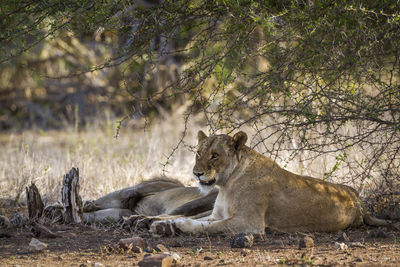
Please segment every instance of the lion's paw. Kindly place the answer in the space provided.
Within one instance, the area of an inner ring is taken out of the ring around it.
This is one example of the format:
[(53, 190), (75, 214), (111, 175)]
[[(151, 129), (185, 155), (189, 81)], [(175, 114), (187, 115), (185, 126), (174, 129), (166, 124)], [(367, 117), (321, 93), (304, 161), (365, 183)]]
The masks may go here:
[(151, 217), (143, 215), (132, 215), (126, 218), (124, 216), (123, 228), (128, 229), (132, 230), (131, 231), (143, 230), (147, 230), (151, 227), (150, 226), (154, 219)]
[(173, 236), (176, 234), (177, 230), (176, 226), (174, 222), (170, 220), (165, 220), (163, 221), (156, 221), (151, 224), (150, 228), (150, 232), (154, 235), (158, 236), (162, 236), (166, 237)]

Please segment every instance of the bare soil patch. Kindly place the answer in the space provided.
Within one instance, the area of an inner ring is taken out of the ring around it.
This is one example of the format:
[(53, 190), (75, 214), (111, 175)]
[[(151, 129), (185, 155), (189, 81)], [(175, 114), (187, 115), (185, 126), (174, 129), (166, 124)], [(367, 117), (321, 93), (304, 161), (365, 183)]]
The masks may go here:
[[(254, 244), (250, 249), (231, 248), (232, 235), (221, 236), (180, 236), (165, 238), (152, 237), (148, 232), (130, 233), (117, 226), (54, 225), (46, 226), (60, 237), (54, 238), (37, 238), (48, 245), (47, 249), (42, 252), (31, 252), (28, 245), (32, 237), (30, 232), (25, 228), (1, 229), (0, 233), (12, 236), (0, 238), (0, 266), (93, 266), (101, 264), (108, 266), (135, 266), (148, 254), (162, 253), (152, 249), (158, 244), (163, 244), (172, 253), (176, 253), (180, 256), (179, 265), (190, 266), (229, 266), (233, 265), (240, 266), (272, 265), (293, 266), (303, 265), (328, 266), (393, 266), (400, 265), (400, 232), (393, 229), (383, 228), (362, 227), (357, 229), (350, 229), (343, 231), (350, 240), (344, 241), (338, 238), (344, 234), (334, 233), (316, 233), (308, 234), (314, 241), (314, 247), (299, 249), (299, 241), (305, 235), (300, 233), (292, 234), (270, 232), (263, 236), (255, 236)], [(131, 237), (134, 235), (144, 237), (148, 245), (148, 249), (140, 253), (135, 253), (131, 251), (122, 251), (116, 248), (119, 239)], [(348, 248), (343, 249), (338, 245), (343, 242)], [(11, 210), (7, 209), (6, 215), (10, 216)]]

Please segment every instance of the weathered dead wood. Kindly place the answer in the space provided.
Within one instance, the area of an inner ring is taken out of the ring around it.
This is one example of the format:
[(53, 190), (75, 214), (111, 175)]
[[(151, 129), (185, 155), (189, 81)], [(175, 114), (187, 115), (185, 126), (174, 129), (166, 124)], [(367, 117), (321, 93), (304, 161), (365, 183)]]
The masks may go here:
[(51, 238), (55, 238), (60, 236), (54, 233), (49, 229), (43, 225), (35, 222), (30, 223), (30, 227), (31, 235), (34, 237)]
[(38, 220), (42, 215), (44, 207), (40, 194), (36, 185), (32, 182), (30, 186), (26, 188), (26, 193), (28, 210), (29, 218), (32, 221)]
[(82, 204), (82, 200), (79, 194), (79, 188), (80, 190), (79, 181), (79, 168), (72, 168), (68, 173), (64, 175), (63, 180), (63, 184), (61, 193), (62, 195), (62, 202), (64, 209), (64, 223), (78, 223), (82, 222), (83, 211)]

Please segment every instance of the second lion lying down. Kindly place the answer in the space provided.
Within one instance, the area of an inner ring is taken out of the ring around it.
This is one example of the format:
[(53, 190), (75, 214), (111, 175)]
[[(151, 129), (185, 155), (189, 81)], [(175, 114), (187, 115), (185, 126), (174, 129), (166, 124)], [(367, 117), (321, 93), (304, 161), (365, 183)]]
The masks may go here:
[(232, 137), (227, 135), (218, 135), (207, 137), (201, 130), (198, 134), (198, 151), (193, 172), (199, 181), (206, 184), (215, 184), (219, 192), (211, 215), (200, 219), (180, 218), (168, 220), (154, 221), (151, 226), (151, 231), (156, 234), (170, 233), (177, 229), (183, 232), (192, 233), (207, 232), (211, 234), (220, 232), (237, 233), (242, 232), (263, 234), (266, 227), (287, 232), (317, 231), (322, 232), (336, 231), (352, 226), (358, 226), (364, 222), (375, 225), (387, 225), (386, 221), (362, 215), (360, 200), (355, 190), (348, 186), (330, 183), (314, 178), (294, 174), (281, 168), (271, 159), (246, 146), (247, 136), (244, 132), (239, 132)]

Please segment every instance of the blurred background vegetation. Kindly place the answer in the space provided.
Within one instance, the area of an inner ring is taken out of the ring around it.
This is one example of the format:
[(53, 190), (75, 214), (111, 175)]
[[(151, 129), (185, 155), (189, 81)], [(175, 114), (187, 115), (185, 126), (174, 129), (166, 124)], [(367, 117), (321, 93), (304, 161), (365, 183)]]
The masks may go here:
[(240, 128), (251, 133), (250, 145), (289, 169), (330, 180), (355, 186), (374, 206), (391, 206), (388, 217), (400, 216), (399, 198), (400, 146), (400, 2), (395, 0), (319, 1), (315, 0), (251, 1), (204, 1), (190, 0), (162, 1), (104, 0), (100, 1), (46, 0), (2, 0), (0, 6), (0, 130), (13, 132), (29, 129), (64, 129), (72, 125), (76, 131), (84, 130), (89, 126), (104, 122), (136, 125), (140, 121), (147, 122), (180, 111), (183, 127), (178, 134), (177, 146), (191, 147), (186, 138), (190, 119), (194, 118), (211, 133), (230, 133)]

